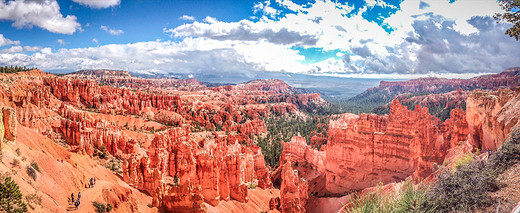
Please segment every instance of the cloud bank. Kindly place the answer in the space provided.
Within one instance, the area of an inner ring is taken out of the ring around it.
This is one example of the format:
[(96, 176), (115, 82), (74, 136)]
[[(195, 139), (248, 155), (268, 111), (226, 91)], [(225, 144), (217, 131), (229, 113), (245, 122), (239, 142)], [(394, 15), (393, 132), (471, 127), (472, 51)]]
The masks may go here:
[[(0, 64), (9, 64), (33, 66), (48, 70), (71, 70), (101, 68), (123, 69), (138, 72), (183, 73), (237, 73), (267, 71), (353, 77), (391, 75), (401, 76), (442, 75), (460, 76), (496, 72), (512, 66), (519, 66), (520, 43), (503, 34), (509, 25), (495, 22), (490, 16), (501, 10), (494, 0), (459, 0), (454, 2), (434, 0), (406, 0), (398, 4), (393, 4), (380, 0), (370, 0), (362, 7), (325, 0), (318, 0), (313, 3), (299, 4), (286, 0), (258, 2), (252, 9), (256, 17), (233, 22), (224, 22), (212, 17), (207, 17), (200, 22), (187, 15), (178, 18), (190, 22), (177, 27), (162, 29), (173, 40), (104, 45), (96, 47), (69, 49), (57, 49), (43, 48), (32, 54), (27, 54), (22, 51), (0, 53)], [(115, 35), (124, 33), (102, 25), (103, 30)], [(317, 60), (315, 55), (324, 55), (330, 53), (331, 57)], [(387, 10), (387, 14), (379, 15), (376, 9)]]

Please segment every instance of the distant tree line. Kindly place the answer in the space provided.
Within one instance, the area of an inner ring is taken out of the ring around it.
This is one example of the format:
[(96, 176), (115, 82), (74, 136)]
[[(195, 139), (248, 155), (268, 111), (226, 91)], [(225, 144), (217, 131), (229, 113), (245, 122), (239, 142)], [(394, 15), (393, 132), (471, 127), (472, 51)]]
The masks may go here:
[(10, 65), (12, 66), (0, 66), (0, 73), (14, 73), (36, 69), (37, 68), (28, 68), (25, 66), (14, 66)]

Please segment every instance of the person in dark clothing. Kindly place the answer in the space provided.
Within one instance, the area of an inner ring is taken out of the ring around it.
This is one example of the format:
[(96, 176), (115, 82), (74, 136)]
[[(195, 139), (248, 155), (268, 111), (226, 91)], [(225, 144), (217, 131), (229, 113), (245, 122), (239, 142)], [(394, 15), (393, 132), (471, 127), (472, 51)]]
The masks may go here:
[(80, 204), (79, 198), (74, 204), (76, 209), (77, 210)]
[(488, 159), (490, 157), (491, 153), (491, 152), (488, 148), (487, 154), (488, 152)]
[(78, 196), (77, 200), (79, 201), (81, 197), (81, 192), (78, 192)]
[(75, 202), (74, 195), (75, 194), (71, 193), (71, 200), (73, 204)]

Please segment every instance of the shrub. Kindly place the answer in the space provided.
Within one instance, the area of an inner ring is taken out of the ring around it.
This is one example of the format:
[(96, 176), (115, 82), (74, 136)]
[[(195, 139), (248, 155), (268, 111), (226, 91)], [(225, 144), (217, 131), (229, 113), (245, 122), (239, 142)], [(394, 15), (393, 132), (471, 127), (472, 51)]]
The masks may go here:
[(250, 183), (252, 184), (248, 185), (248, 189), (254, 189), (259, 185), (256, 183)]
[(122, 163), (121, 160), (113, 158), (109, 158), (111, 159), (107, 162), (106, 161), (105, 167), (111, 170), (111, 171), (119, 173), (121, 171), (120, 169), (122, 168), (121, 163)]
[(501, 173), (520, 161), (520, 129), (514, 129), (510, 135), (509, 139), (505, 142), (502, 145), (496, 152), (492, 154), (487, 164), (488, 167), (498, 173)]
[(41, 172), (37, 163), (36, 162), (32, 162), (31, 164), (32, 168), (34, 168), (36, 171)]
[(106, 154), (107, 156), (106, 152), (102, 152), (98, 150), (97, 153), (97, 157), (98, 155), (100, 159), (106, 159)]
[[(452, 212), (456, 211), (467, 212), (472, 212), (475, 208), (479, 208), (490, 205), (494, 202), (488, 193), (498, 190), (499, 186), (495, 178), (516, 163), (520, 162), (520, 129), (516, 129), (511, 132), (510, 136), (489, 159), (486, 164), (485, 162), (472, 160), (472, 162), (467, 163), (459, 163), (459, 168), (453, 173), (446, 169), (441, 168), (441, 172), (436, 183), (427, 195), (428, 199), (426, 206), (436, 206), (438, 212)], [(459, 162), (465, 162), (468, 159), (464, 159)]]
[(35, 193), (33, 194), (27, 195), (26, 197), (27, 203), (29, 206), (30, 207), (34, 210), (37, 207), (34, 205), (40, 205), (41, 207), (42, 200), (41, 196), (40, 196)]
[(419, 184), (415, 189), (411, 181), (406, 181), (403, 185), (398, 197), (398, 198), (393, 201), (393, 212), (419, 212), (423, 213), (435, 212), (435, 206), (427, 206), (426, 203), (428, 198), (427, 195), (427, 189), (423, 184)]
[(344, 212), (349, 213), (390, 212), (403, 213), (415, 212), (426, 213), (434, 212), (437, 210), (433, 207), (426, 205), (427, 199), (427, 188), (423, 185), (419, 185), (415, 187), (411, 181), (405, 181), (400, 191), (399, 190), (393, 199), (383, 194), (381, 188), (368, 192), (364, 195), (359, 195), (350, 197)]
[(20, 163), (18, 159), (13, 159), (12, 166), (15, 167), (19, 166), (20, 164)]
[(92, 202), (92, 203), (95, 208), (95, 211), (98, 213), (105, 213), (106, 211), (106, 205), (102, 203), (95, 201)]
[(27, 212), (27, 205), (22, 201), (23, 196), (19, 189), (19, 187), (10, 176), (6, 176), (3, 181), (0, 178), (0, 212)]
[(112, 205), (108, 203), (107, 204), (106, 211), (109, 212), (113, 209)]
[(461, 166), (458, 170), (453, 173), (443, 167), (436, 183), (428, 193), (428, 201), (427, 206), (435, 206), (439, 212), (450, 212), (454, 211), (471, 212), (473, 209), (491, 204), (492, 200), (487, 193), (489, 191), (494, 191), (498, 189), (496, 181), (495, 182), (496, 174), (485, 169), (483, 162), (475, 161), (472, 163)]
[(152, 204), (147, 204), (147, 207), (152, 208), (153, 208)]
[(17, 148), (15, 151), (18, 157), (19, 156), (21, 155), (21, 151), (20, 148)]
[(469, 164), (473, 162), (475, 158), (475, 154), (469, 152), (464, 155), (464, 156), (457, 160), (456, 161), (454, 165), (457, 170), (461, 168), (461, 167)]
[(27, 174), (34, 180), (36, 180), (37, 177), (35, 169), (34, 169), (31, 167), (27, 167)]
[(368, 192), (364, 195), (359, 195), (349, 196), (349, 202), (345, 205), (346, 207), (344, 213), (358, 213), (381, 212), (389, 212), (391, 209), (391, 205), (388, 198), (382, 195), (381, 190), (372, 191)]

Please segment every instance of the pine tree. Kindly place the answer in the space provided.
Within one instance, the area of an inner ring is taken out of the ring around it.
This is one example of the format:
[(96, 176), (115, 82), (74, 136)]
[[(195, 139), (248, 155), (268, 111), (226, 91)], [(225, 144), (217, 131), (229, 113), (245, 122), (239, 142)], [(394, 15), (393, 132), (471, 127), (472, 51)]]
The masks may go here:
[(494, 14), (494, 18), (498, 21), (503, 21), (508, 22), (513, 24), (514, 25), (505, 32), (505, 33), (509, 35), (511, 37), (515, 37), (516, 41), (520, 39), (520, 0), (498, 0), (499, 3), (502, 8), (505, 12), (503, 14), (499, 13)]
[(27, 205), (22, 201), (23, 196), (19, 189), (18, 185), (14, 181), (10, 176), (6, 176), (3, 182), (0, 179), (0, 211), (5, 212), (12, 213), (16, 213), (27, 212)]

